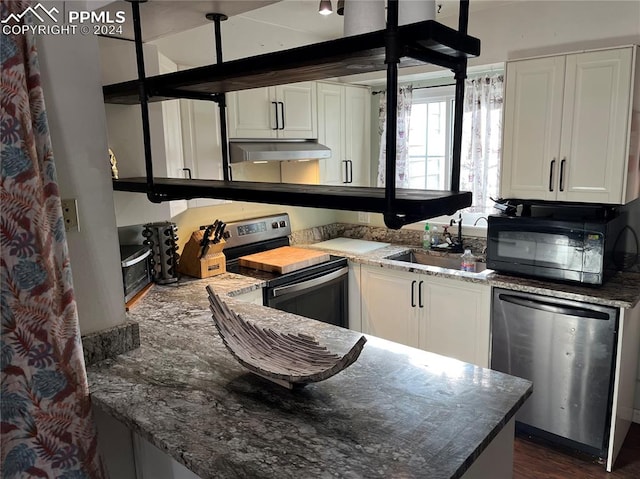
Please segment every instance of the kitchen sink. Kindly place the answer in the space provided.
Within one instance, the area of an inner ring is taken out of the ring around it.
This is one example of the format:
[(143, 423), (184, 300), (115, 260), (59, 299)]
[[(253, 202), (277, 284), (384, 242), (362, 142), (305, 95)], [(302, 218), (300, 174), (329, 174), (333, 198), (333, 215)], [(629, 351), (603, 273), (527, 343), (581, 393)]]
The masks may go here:
[[(455, 270), (461, 270), (461, 262), (460, 255), (448, 256), (443, 256), (431, 255), (426, 252), (414, 250), (387, 258), (387, 259), (416, 264), (432, 266)], [(475, 272), (479, 273), (486, 270), (486, 263), (475, 261)]]

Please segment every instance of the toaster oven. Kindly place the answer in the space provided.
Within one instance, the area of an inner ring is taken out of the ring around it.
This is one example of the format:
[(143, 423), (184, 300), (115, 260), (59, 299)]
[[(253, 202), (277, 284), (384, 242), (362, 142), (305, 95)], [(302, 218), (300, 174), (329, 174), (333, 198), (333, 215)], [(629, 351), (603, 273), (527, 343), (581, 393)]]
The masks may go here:
[(151, 270), (151, 251), (149, 247), (145, 245), (120, 245), (122, 277), (124, 290), (124, 297), (126, 303), (152, 281)]

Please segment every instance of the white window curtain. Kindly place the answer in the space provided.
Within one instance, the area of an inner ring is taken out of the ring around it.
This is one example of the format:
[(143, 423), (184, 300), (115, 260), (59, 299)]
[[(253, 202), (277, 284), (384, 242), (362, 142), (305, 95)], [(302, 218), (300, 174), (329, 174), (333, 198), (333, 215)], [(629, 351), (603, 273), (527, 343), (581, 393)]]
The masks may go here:
[(502, 124), (503, 86), (504, 82), (502, 73), (467, 80), (465, 88), (462, 145), (461, 152), (461, 171), (460, 190), (473, 192), (473, 209), (479, 211), (491, 210), (494, 203), (489, 197), (497, 197), (499, 188)]
[[(404, 86), (399, 88), (397, 99), (397, 121), (396, 144), (396, 188), (409, 188), (408, 156), (408, 145), (409, 123), (411, 111), (413, 86)], [(385, 186), (386, 174), (386, 116), (387, 111), (386, 104), (386, 92), (380, 93), (379, 120), (380, 146), (377, 183), (379, 187)]]

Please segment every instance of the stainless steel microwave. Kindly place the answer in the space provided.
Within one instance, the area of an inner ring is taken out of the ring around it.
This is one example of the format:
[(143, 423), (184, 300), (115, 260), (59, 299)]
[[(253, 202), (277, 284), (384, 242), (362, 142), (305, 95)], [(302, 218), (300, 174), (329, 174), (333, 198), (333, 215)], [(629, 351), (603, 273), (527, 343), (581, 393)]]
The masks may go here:
[(618, 239), (624, 224), (624, 218), (620, 216), (611, 219), (571, 220), (536, 217), (493, 215), (488, 218), (487, 243), (487, 267), (500, 272), (539, 278), (597, 285), (603, 284), (607, 277), (618, 269), (614, 260)]

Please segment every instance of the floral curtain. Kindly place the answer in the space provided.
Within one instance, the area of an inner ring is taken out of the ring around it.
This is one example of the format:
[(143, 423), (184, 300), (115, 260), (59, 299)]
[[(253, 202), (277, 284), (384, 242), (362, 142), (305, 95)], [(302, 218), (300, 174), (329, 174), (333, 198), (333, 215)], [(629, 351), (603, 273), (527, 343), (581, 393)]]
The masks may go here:
[[(0, 59), (2, 64), (1, 91), (1, 133), (2, 141), (0, 205), (1, 312), (0, 362), (1, 372), (1, 462), (2, 478), (92, 479), (106, 477), (98, 455), (95, 429), (92, 417), (60, 200), (57, 185), (34, 37), (28, 33), (24, 35), (4, 35), (0, 44)], [(1, 19), (24, 12), (31, 2), (1, 1)], [(19, 21), (30, 23), (29, 14)]]
[[(408, 139), (412, 101), (412, 94), (413, 90), (412, 86), (399, 87), (397, 98), (397, 122), (396, 145), (396, 187), (401, 188), (409, 188), (408, 144)], [(387, 111), (386, 92), (380, 93), (379, 118), (380, 150), (379, 156), (377, 185), (381, 187), (385, 185), (386, 177), (386, 121)]]
[(494, 203), (489, 197), (497, 198), (499, 190), (499, 185), (502, 126), (503, 87), (504, 82), (502, 73), (467, 80), (465, 87), (462, 147), (461, 152), (461, 176), (460, 187), (462, 191), (473, 191), (473, 206), (478, 210), (491, 209)]

